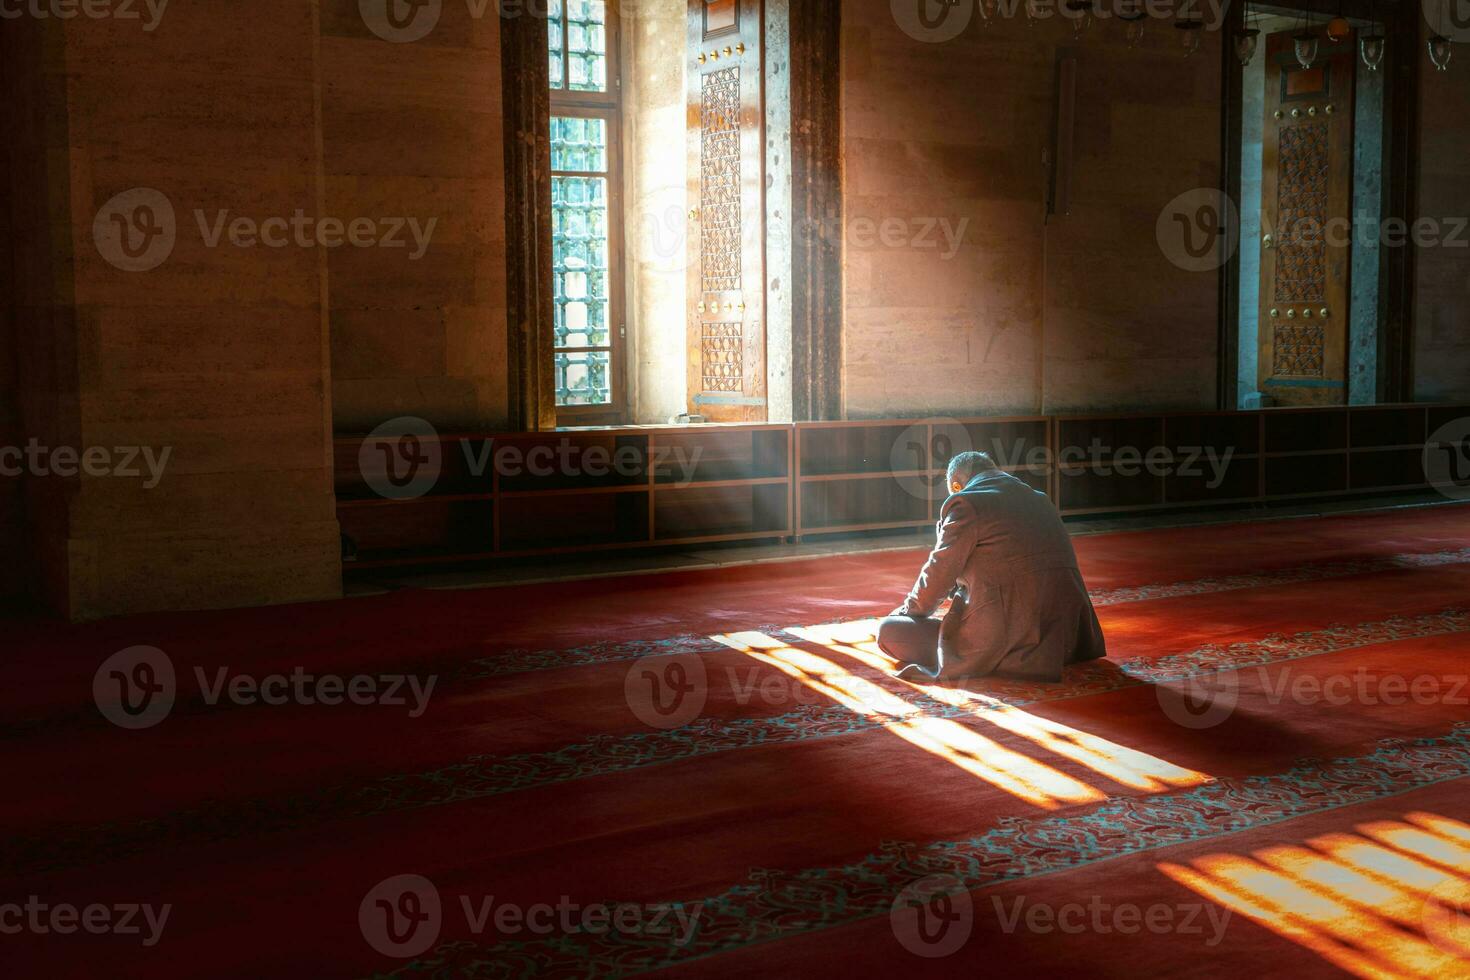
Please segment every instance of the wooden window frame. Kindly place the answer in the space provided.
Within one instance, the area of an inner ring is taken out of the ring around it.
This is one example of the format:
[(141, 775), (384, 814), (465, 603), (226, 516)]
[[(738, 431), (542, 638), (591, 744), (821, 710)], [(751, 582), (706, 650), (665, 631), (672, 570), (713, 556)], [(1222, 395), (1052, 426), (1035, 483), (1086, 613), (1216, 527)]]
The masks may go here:
[[(561, 30), (563, 59), (562, 88), (550, 87), (550, 117), (601, 118), (607, 127), (607, 171), (595, 173), (551, 169), (551, 177), (572, 176), (603, 178), (607, 180), (608, 283), (609, 379), (610, 402), (600, 405), (555, 406), (558, 426), (616, 425), (627, 422), (629, 415), (625, 289), (625, 263), (620, 26), (616, 0), (605, 2), (606, 92), (571, 91), (567, 43), (566, 0), (562, 0), (562, 18), (547, 25), (550, 30)], [(554, 321), (547, 324), (549, 357), (556, 358)]]

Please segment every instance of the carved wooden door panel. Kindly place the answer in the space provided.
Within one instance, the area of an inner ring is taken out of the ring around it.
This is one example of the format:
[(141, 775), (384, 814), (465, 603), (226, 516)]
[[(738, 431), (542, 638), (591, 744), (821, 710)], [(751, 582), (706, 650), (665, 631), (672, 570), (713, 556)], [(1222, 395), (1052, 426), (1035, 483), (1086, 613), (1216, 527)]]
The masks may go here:
[(689, 411), (713, 421), (757, 422), (767, 420), (765, 357), (763, 215), (762, 13), (760, 0), (690, 0), (688, 7), (688, 165), (691, 212), (688, 265), (688, 375)]
[(1346, 404), (1347, 388), (1351, 243), (1357, 231), (1352, 224), (1355, 37), (1333, 45), (1323, 39), (1318, 58), (1311, 69), (1303, 69), (1294, 55), (1293, 30), (1269, 36), (1267, 44), (1263, 187), (1259, 387), (1283, 406)]

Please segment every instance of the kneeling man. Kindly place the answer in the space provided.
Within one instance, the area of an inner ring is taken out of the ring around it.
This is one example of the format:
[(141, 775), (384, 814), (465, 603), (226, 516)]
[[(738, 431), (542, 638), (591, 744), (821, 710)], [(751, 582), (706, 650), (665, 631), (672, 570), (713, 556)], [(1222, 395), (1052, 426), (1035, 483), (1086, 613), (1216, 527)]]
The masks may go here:
[[(1105, 640), (1079, 570), (1071, 539), (1047, 496), (999, 469), (988, 454), (967, 451), (951, 459), (946, 476), (951, 494), (942, 508), (936, 545), (904, 603), (880, 625), (878, 646), (906, 666), (898, 676), (911, 681), (947, 680), (992, 674), (1035, 680), (1060, 680), (1064, 666), (1105, 656)], [(932, 618), (945, 599), (955, 597), (943, 621)]]

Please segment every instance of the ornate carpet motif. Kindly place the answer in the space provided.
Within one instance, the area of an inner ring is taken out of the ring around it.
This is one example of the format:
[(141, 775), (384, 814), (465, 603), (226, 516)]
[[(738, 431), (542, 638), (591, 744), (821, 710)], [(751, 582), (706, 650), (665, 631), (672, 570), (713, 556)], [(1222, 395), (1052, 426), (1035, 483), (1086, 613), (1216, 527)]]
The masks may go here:
[[(529, 672), (622, 662), (652, 656), (716, 653), (729, 649), (705, 635), (688, 633), (655, 640), (609, 640), (567, 649), (513, 650), (471, 660), (449, 657), (399, 670), (437, 678), (436, 691), (443, 691), (450, 684)], [(1378, 558), (1300, 566), (1273, 571), (1095, 591), (1090, 592), (1095, 606), (1106, 607), (1156, 599), (1204, 595), (1408, 569), (1418, 569), (1470, 563), (1470, 548), (1430, 553), (1408, 553)], [(0, 737), (17, 737), (55, 728), (103, 727), (109, 724), (90, 703), (75, 710), (38, 719), (0, 723)], [(200, 698), (180, 698), (172, 710), (173, 717), (225, 711), (246, 709), (223, 699), (212, 706)], [(768, 625), (754, 627), (756, 632), (775, 633), (781, 628)]]
[(1221, 837), (1325, 811), (1395, 796), (1411, 790), (1470, 776), (1470, 727), (1461, 724), (1451, 734), (1412, 741), (1385, 740), (1372, 755), (1321, 762), (1305, 761), (1283, 774), (1217, 781), (1194, 789), (1139, 798), (1114, 798), (1090, 810), (1058, 816), (1005, 819), (983, 835), (963, 840), (927, 843), (891, 842), (853, 864), (793, 871), (754, 869), (747, 882), (705, 900), (691, 941), (681, 948), (664, 937), (608, 931), (484, 946), (465, 941), (442, 944), (430, 956), (410, 963), (387, 975), (402, 977), (424, 975), (488, 978), (536, 975), (619, 976), (671, 966), (759, 944), (888, 915), (895, 897), (907, 886), (930, 875), (949, 875), (968, 891), (1175, 845)]
[(1470, 548), (1456, 550), (1416, 554), (1405, 554), (1340, 562), (1300, 566), (1271, 571), (1163, 584), (1090, 591), (1094, 606), (1108, 606), (1164, 598), (1172, 598), (1319, 581), (1406, 569), (1420, 569), (1470, 563)]
[[(369, 816), (451, 804), (595, 776), (613, 774), (745, 748), (803, 742), (874, 731), (892, 722), (836, 704), (808, 706), (777, 716), (724, 720), (704, 718), (674, 730), (598, 736), (549, 751), (500, 757), (480, 756), (426, 772), (398, 774), (279, 799), (260, 799), (187, 810), (143, 821), (77, 828), (61, 834), (6, 838), (0, 845), (0, 870), (22, 873), (102, 863), (181, 843), (215, 842), (297, 828), (311, 821)], [(1207, 645), (1188, 652), (1154, 659), (1137, 658), (1120, 663), (1104, 660), (1071, 667), (1060, 684), (985, 680), (971, 682), (966, 689), (1012, 707), (1069, 699), (1155, 683), (1326, 654), (1376, 644), (1470, 631), (1470, 610), (1452, 610), (1414, 617), (1397, 617), (1355, 626), (1342, 626), (1227, 645)], [(986, 708), (985, 702), (949, 705), (908, 686), (894, 683), (887, 688), (929, 718), (962, 719)]]

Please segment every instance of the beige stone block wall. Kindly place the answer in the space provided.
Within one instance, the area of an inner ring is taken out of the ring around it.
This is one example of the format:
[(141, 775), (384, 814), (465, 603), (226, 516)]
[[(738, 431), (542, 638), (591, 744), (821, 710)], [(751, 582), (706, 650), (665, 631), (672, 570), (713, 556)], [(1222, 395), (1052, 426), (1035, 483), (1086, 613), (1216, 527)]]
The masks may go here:
[[(75, 619), (146, 610), (249, 605), (340, 596), (340, 565), (330, 460), (331, 427), (322, 248), (212, 245), (199, 225), (215, 222), (221, 211), (255, 220), (321, 212), (321, 160), (317, 135), (318, 73), (316, 3), (261, 0), (246, 6), (223, 0), (171, 4), (152, 32), (131, 21), (78, 19), (65, 24), (67, 146), (50, 164), (63, 167), (70, 195), (62, 213), (75, 277), (64, 309), (75, 322), (75, 393), (58, 396), (74, 405), (78, 449), (146, 447), (169, 458), (156, 487), (147, 475), (82, 475), (69, 481), (43, 481), (66, 508), (67, 534), (41, 546), (60, 555), (66, 572), (56, 604)], [(175, 210), (176, 242), (167, 260), (149, 271), (125, 271), (107, 261), (93, 239), (93, 217), (114, 195), (141, 186), (163, 193)]]
[(1442, 236), (1456, 235), (1459, 245), (1420, 249), (1418, 256), (1415, 308), (1415, 398), (1422, 401), (1470, 400), (1470, 244), (1470, 231), (1464, 224), (1470, 217), (1470, 125), (1470, 76), (1465, 59), (1466, 45), (1458, 44), (1448, 72), (1437, 72), (1419, 47), (1425, 59), (1421, 69), (1420, 113), (1419, 214), (1442, 221)]
[[(886, 4), (845, 5), (843, 30), (845, 221), (845, 400), (849, 417), (1087, 410), (1214, 407), (1217, 277), (1172, 267), (1155, 241), (1155, 221), (1167, 202), (1188, 189), (1218, 186), (1218, 34), (1207, 34), (1204, 51), (1186, 60), (1168, 23), (1153, 23), (1138, 50), (1126, 47), (1119, 22), (1095, 24), (1078, 44), (1061, 17), (1028, 28), (1023, 17), (983, 28), (978, 17), (955, 39), (928, 44), (903, 32)], [(1070, 214), (1044, 217), (1047, 177), (1042, 158), (1051, 143), (1057, 56), (1064, 49), (1077, 56), (1077, 104)]]
[(686, 409), (686, 272), (688, 260), (687, 185), (685, 44), (687, 4), (682, 0), (643, 0), (626, 8), (622, 25), (622, 51), (624, 62), (624, 128), (626, 289), (631, 420), (636, 423), (663, 423)]
[(321, 0), (322, 134), (326, 213), (347, 217), (394, 217), (435, 223), (427, 251), (415, 261), (409, 249), (336, 249), (328, 256), (327, 299), (330, 321), (334, 424), (339, 432), (368, 432), (382, 422), (405, 414), (424, 417), (442, 429), (502, 429), (507, 421), (506, 273), (501, 78), (498, 7), (447, 2), (429, 34), (411, 43), (391, 43), (374, 35), (363, 22), (357, 0)]

